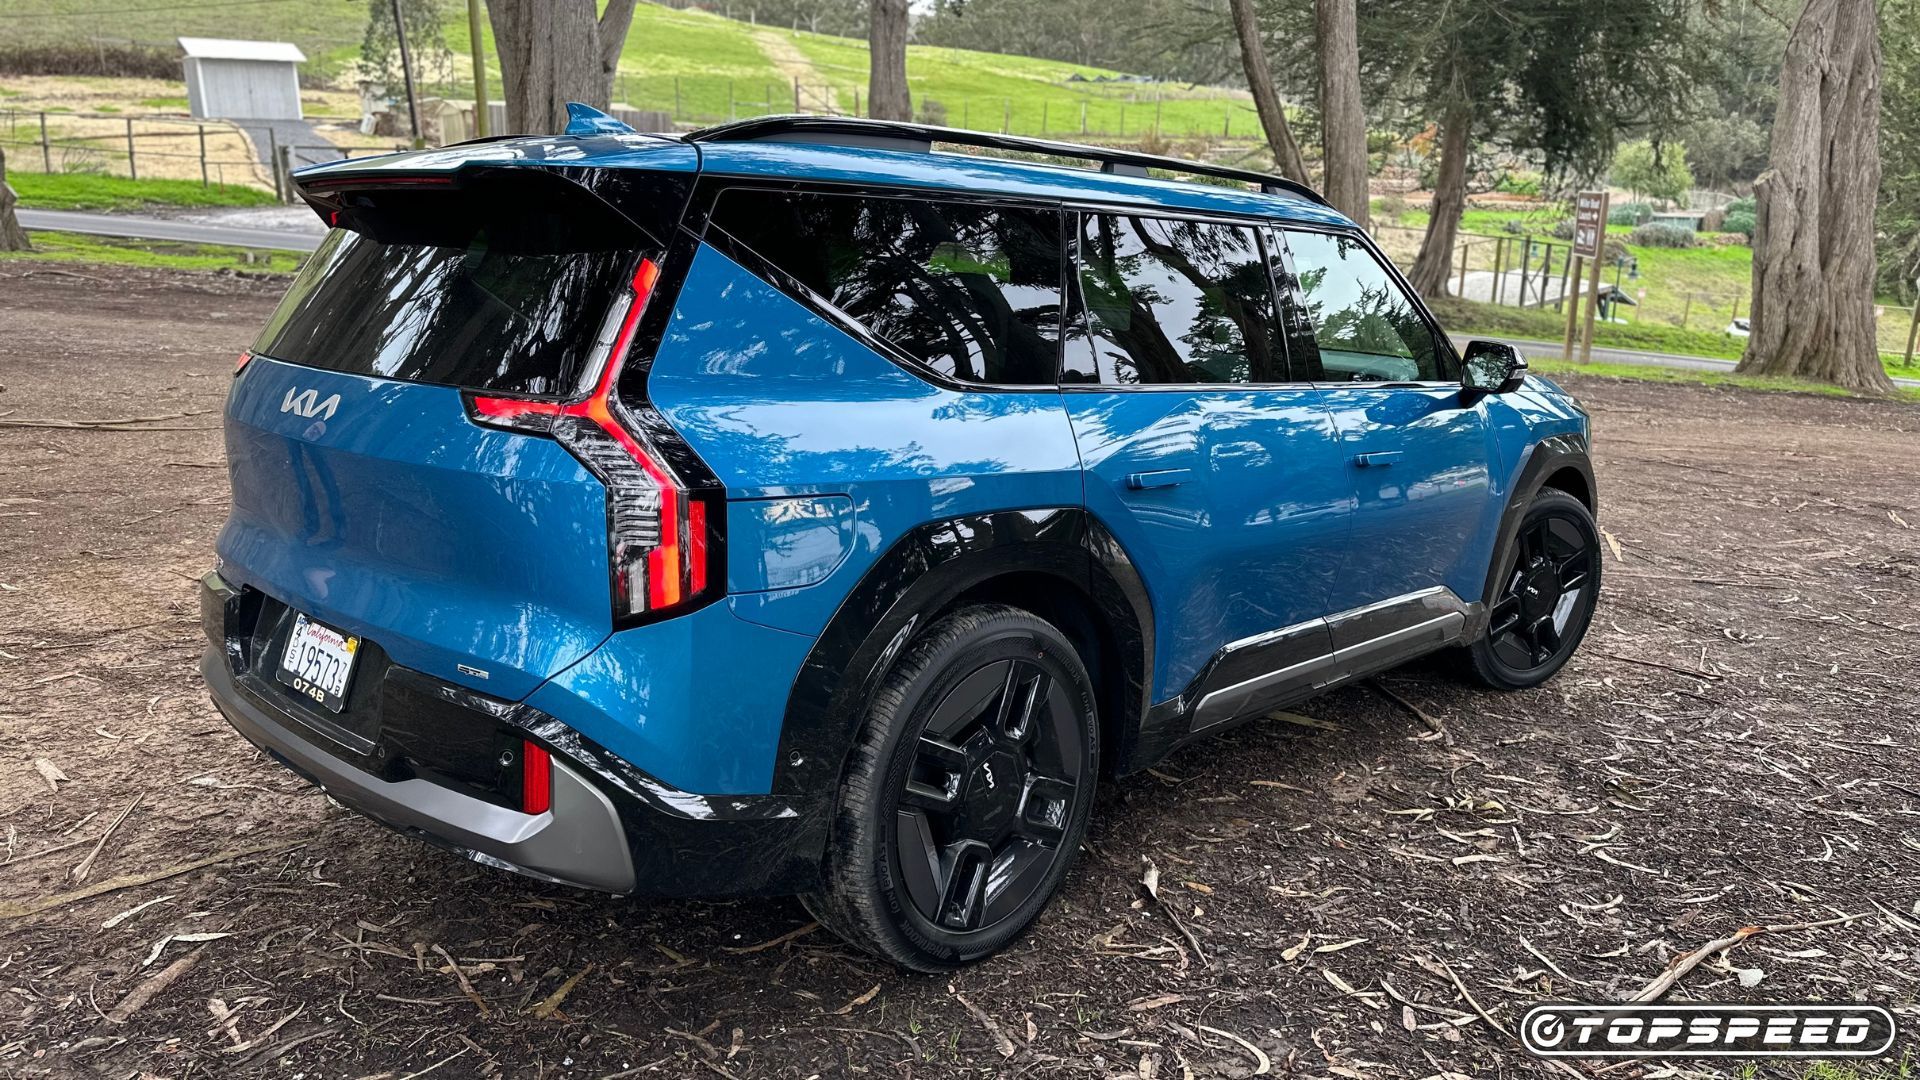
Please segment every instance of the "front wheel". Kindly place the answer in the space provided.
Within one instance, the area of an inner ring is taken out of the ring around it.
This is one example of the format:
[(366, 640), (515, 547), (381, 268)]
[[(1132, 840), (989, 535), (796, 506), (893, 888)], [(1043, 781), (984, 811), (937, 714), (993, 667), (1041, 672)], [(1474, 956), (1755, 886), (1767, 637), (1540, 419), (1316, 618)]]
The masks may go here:
[(1001, 605), (978, 605), (948, 615), (916, 639), (873, 697), (840, 793), (824, 871), (825, 890), (801, 897), (810, 912), (824, 925), (857, 946), (913, 971), (950, 970), (999, 950), (1030, 926), (1064, 880), (1087, 826), (1098, 770), (1097, 723), (1092, 682), (1071, 643), (1052, 625), (1027, 612)]
[(1588, 628), (1597, 599), (1601, 574), (1600, 540), (1592, 514), (1582, 502), (1565, 492), (1549, 489), (1539, 493), (1523, 515), (1516, 540), (1515, 557), (1490, 608), (1486, 633), (1467, 649), (1471, 669), (1478, 679), (1493, 688), (1513, 690), (1537, 686), (1549, 679), (1571, 658)]

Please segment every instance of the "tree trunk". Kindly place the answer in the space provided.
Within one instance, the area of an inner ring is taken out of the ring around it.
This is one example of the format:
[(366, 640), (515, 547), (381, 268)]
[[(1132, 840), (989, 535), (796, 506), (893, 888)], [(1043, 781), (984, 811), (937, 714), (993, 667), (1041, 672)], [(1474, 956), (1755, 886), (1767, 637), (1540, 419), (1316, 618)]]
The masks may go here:
[(509, 133), (559, 133), (568, 123), (566, 104), (575, 100), (605, 110), (610, 104), (614, 77), (636, 0), (609, 0), (605, 12), (595, 18), (596, 0), (488, 0), (488, 11), (501, 66)]
[(0, 251), (22, 251), (31, 250), (30, 242), (25, 232), (19, 224), (15, 212), (17, 196), (5, 180), (5, 151), (0, 149)]
[(1430, 219), (1413, 267), (1408, 276), (1410, 282), (1425, 298), (1447, 296), (1453, 250), (1465, 204), (1468, 160), (1471, 148), (1472, 109), (1466, 103), (1456, 103), (1448, 108), (1443, 123), (1435, 190), (1430, 206)]
[(1316, 0), (1316, 13), (1323, 140), (1323, 193), (1331, 204), (1365, 229), (1369, 223), (1370, 199), (1368, 184), (1367, 123), (1361, 99), (1356, 0)]
[(1310, 181), (1299, 146), (1290, 129), (1268, 65), (1252, 0), (1230, 0), (1232, 17), (1248, 86), (1253, 98), (1278, 170), (1284, 176), (1304, 184)]
[(1867, 392), (1890, 393), (1894, 388), (1879, 359), (1874, 320), (1874, 217), (1880, 170), (1879, 137), (1882, 60), (1874, 0), (1809, 0), (1793, 29), (1784, 58), (1767, 171), (1756, 181), (1757, 211), (1752, 278), (1751, 335), (1738, 369), (1741, 373), (1813, 379)]
[(912, 120), (911, 102), (906, 73), (906, 51), (909, 22), (908, 0), (869, 0), (869, 25), (870, 78), (868, 110), (872, 119), (907, 121)]

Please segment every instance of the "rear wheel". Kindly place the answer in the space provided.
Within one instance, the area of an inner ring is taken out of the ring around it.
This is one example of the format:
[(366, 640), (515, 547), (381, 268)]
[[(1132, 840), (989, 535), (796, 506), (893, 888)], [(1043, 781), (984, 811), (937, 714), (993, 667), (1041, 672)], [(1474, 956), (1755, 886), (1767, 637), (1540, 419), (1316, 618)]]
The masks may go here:
[(1553, 676), (1570, 659), (1587, 630), (1598, 595), (1601, 570), (1600, 541), (1592, 514), (1582, 502), (1565, 492), (1549, 489), (1538, 494), (1521, 519), (1513, 564), (1501, 582), (1492, 605), (1485, 634), (1467, 650), (1473, 673), (1485, 684), (1502, 690), (1535, 687)]
[(979, 605), (943, 617), (909, 648), (872, 700), (838, 800), (821, 892), (801, 897), (811, 914), (848, 941), (908, 969), (931, 972), (951, 969), (996, 951), (1029, 927), (1062, 882), (1076, 854), (1090, 814), (1098, 765), (1097, 728), (1092, 681), (1070, 642), (1055, 627), (1029, 613), (1001, 605)]

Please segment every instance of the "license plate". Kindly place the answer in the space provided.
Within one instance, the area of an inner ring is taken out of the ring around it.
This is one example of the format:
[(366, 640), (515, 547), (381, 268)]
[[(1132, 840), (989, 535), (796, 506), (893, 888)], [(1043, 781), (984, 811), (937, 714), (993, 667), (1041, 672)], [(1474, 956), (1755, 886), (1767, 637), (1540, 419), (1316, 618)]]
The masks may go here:
[(360, 643), (359, 639), (318, 623), (304, 615), (298, 613), (277, 672), (278, 680), (333, 712), (341, 712)]

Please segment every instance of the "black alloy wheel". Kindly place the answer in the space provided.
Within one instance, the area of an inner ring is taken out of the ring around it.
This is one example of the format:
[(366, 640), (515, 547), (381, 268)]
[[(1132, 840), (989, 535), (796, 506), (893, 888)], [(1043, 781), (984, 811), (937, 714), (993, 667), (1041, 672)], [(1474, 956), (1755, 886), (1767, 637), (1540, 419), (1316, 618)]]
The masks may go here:
[(1470, 649), (1475, 674), (1490, 685), (1507, 689), (1530, 687), (1546, 681), (1570, 659), (1588, 627), (1598, 594), (1601, 568), (1600, 542), (1592, 516), (1582, 502), (1563, 492), (1550, 489), (1539, 494), (1522, 519), (1516, 538), (1512, 563), (1489, 610), (1485, 636)]
[(841, 794), (828, 854), (827, 891), (802, 898), (821, 922), (856, 944), (912, 970), (945, 971), (1001, 948), (1029, 926), (1058, 887), (1074, 859), (1089, 816), (1097, 771), (1097, 731), (1091, 680), (1072, 646), (1057, 629), (1024, 610), (983, 604), (943, 618), (914, 643), (877, 693)]

